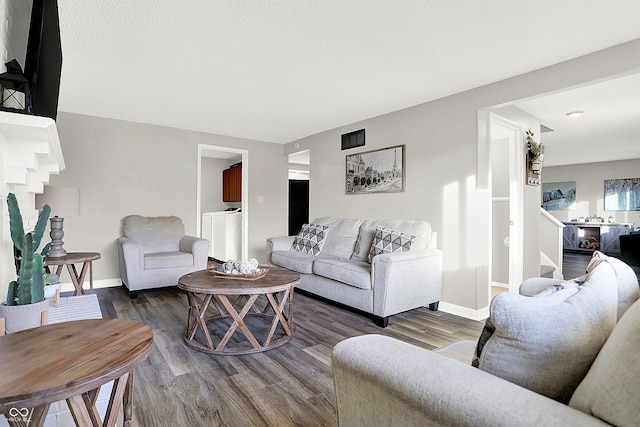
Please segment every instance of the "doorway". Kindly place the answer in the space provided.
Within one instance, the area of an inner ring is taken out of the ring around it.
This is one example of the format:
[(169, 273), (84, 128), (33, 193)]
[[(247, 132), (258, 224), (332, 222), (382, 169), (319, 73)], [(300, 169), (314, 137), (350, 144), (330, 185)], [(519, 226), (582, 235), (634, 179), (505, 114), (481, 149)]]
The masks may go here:
[(299, 151), (288, 155), (288, 172), (289, 182), (288, 205), (288, 236), (297, 235), (304, 224), (309, 222), (309, 178), (310, 150)]
[(493, 286), (502, 287), (516, 293), (523, 278), (523, 243), (524, 229), (523, 199), (524, 174), (521, 144), (522, 138), (522, 126), (494, 113), (490, 113), (490, 142), (491, 234), (490, 281)]
[[(198, 144), (197, 172), (196, 193), (196, 213), (197, 217), (196, 222), (196, 232), (199, 237), (202, 233), (202, 212), (203, 202), (202, 198), (203, 178), (203, 160), (212, 159), (234, 159), (239, 157), (242, 164), (242, 175), (241, 182), (243, 195), (249, 194), (248, 190), (249, 186), (248, 174), (249, 168), (249, 159), (248, 150), (203, 144)], [(239, 206), (242, 213), (241, 222), (241, 257), (244, 261), (248, 259), (248, 223), (249, 219), (248, 198), (243, 196)], [(221, 172), (220, 175), (220, 184), (222, 177)]]
[(298, 234), (302, 227), (302, 225), (309, 222), (309, 180), (301, 180), (289, 179), (289, 195), (288, 200), (289, 204), (288, 213), (288, 235), (293, 236)]

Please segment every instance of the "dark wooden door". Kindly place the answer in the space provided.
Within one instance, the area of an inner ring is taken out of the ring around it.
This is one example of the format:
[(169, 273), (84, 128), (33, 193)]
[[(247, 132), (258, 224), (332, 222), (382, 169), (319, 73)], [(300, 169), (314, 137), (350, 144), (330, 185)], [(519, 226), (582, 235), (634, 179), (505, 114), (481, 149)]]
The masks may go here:
[(289, 210), (288, 221), (289, 235), (297, 235), (303, 224), (309, 222), (309, 180), (289, 180)]

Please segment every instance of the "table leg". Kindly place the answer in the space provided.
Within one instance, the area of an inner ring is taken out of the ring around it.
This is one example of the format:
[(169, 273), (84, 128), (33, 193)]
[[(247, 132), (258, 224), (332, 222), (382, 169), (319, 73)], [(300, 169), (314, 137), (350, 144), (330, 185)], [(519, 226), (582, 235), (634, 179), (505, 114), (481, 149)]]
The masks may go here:
[(74, 296), (80, 295), (84, 295), (83, 289), (82, 288), (82, 284), (79, 280), (79, 277), (77, 273), (77, 270), (74, 264), (67, 264), (67, 269), (71, 278), (73, 284), (75, 289)]
[[(132, 373), (128, 372), (115, 380), (105, 416), (103, 424), (103, 427), (114, 427), (116, 424), (118, 413), (121, 406), (124, 402), (129, 402), (130, 396), (132, 392), (132, 383), (129, 385), (129, 377)], [(128, 427), (130, 426), (130, 416), (131, 408), (129, 408), (129, 420), (126, 419), (126, 408), (122, 408), (125, 415), (124, 425)], [(129, 396), (125, 393), (129, 390)]]
[(201, 305), (199, 304), (195, 293), (189, 292), (187, 293), (189, 301), (190, 310), (194, 311), (190, 314), (190, 318), (188, 321), (188, 325), (186, 333), (186, 337), (189, 341), (193, 339), (198, 328), (198, 326), (201, 328), (209, 349), (213, 350), (214, 348), (206, 323), (205, 318), (206, 310), (211, 301), (212, 295), (208, 294), (204, 299)]
[(131, 425), (133, 406), (133, 396), (134, 374), (135, 371), (132, 370), (129, 375), (127, 381), (125, 390), (123, 398), (123, 423), (124, 427), (130, 427)]
[(89, 265), (89, 279), (90, 289), (89, 293), (92, 294), (93, 292), (93, 274), (92, 261), (88, 261)]
[[(86, 275), (86, 274), (89, 269), (89, 266), (93, 263), (90, 261), (85, 261), (82, 267), (80, 276), (78, 280), (80, 287), (81, 294), (84, 295), (83, 285)], [(90, 286), (92, 290), (92, 283)]]
[(90, 413), (86, 405), (86, 401), (82, 395), (76, 395), (70, 397), (66, 399), (69, 409), (75, 422), (76, 426), (90, 426), (94, 425), (94, 419)]
[(233, 306), (232, 306), (225, 295), (219, 295), (220, 300), (230, 315), (234, 319), (234, 323), (230, 327), (228, 331), (220, 342), (216, 350), (221, 351), (225, 346), (235, 331), (239, 327), (243, 331), (246, 337), (255, 349), (261, 348), (261, 346), (254, 336), (243, 321), (244, 318), (255, 302), (259, 295), (256, 294), (251, 296), (246, 303), (240, 313), (237, 313)]
[(285, 332), (288, 336), (292, 336), (292, 332), (286, 319), (283, 313), (284, 307), (287, 302), (290, 292), (289, 290), (286, 290), (282, 299), (279, 304), (273, 294), (266, 294), (267, 298), (269, 301), (274, 311), (274, 316), (269, 333), (265, 341), (264, 345), (265, 347), (269, 345), (277, 327), (279, 321), (283, 328)]

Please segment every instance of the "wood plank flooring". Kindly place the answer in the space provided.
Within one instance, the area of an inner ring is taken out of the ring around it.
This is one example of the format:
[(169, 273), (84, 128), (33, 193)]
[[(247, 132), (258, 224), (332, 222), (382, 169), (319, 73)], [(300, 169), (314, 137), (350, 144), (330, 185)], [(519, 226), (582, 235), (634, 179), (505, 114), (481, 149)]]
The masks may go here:
[(154, 332), (154, 352), (136, 371), (134, 394), (134, 425), (147, 427), (188, 426), (337, 426), (337, 420), (330, 361), (332, 349), (339, 342), (349, 337), (373, 333), (394, 337), (427, 349), (434, 349), (462, 339), (477, 340), (484, 323), (473, 321), (442, 312), (432, 312), (424, 308), (393, 316), (387, 329), (378, 328), (370, 319), (296, 293), (293, 304), (296, 334), (289, 343), (266, 352), (240, 356), (216, 356), (195, 351), (184, 344), (183, 338), (188, 310), (187, 295), (175, 288), (139, 292), (138, 300), (130, 300), (123, 288), (96, 289), (104, 317), (128, 318), (141, 321), (151, 326)]

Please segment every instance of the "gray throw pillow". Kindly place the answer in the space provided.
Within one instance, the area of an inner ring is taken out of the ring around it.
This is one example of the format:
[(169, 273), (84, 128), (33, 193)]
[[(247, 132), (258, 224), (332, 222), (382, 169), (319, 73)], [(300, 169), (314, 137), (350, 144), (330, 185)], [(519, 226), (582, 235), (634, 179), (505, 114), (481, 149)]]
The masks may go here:
[(640, 422), (640, 359), (637, 354), (640, 347), (640, 302), (636, 302), (626, 312), (619, 321), (609, 338), (602, 348), (586, 376), (576, 390), (570, 401), (570, 406), (600, 419), (612, 425), (619, 426), (637, 426)]
[(612, 267), (607, 263), (603, 263), (592, 271), (585, 283), (578, 287), (570, 287), (539, 298), (522, 296), (511, 293), (498, 294), (492, 301), (487, 326), (479, 341), (474, 366), (506, 380), (561, 402), (567, 403), (614, 327), (616, 322), (617, 306), (617, 289), (615, 285), (616, 277)]

